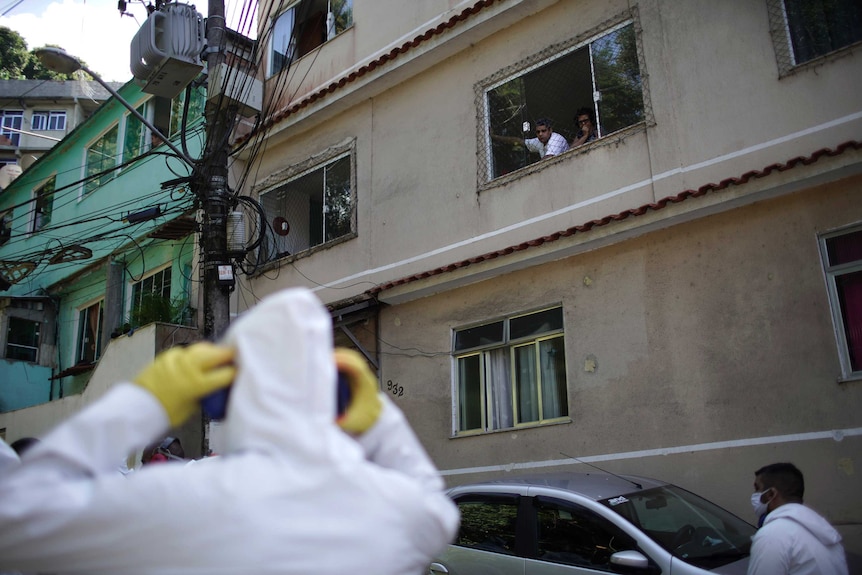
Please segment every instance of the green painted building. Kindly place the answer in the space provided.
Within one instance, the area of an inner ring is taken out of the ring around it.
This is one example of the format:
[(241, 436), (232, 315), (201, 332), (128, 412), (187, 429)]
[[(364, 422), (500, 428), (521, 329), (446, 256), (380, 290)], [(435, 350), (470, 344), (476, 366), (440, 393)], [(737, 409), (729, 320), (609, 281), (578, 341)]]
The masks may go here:
[[(0, 413), (21, 409), (81, 392), (110, 339), (155, 321), (187, 325), (194, 323), (196, 314), (190, 298), (197, 271), (195, 267), (195, 200), (189, 184), (190, 167), (113, 97), (0, 192)], [(133, 81), (121, 87), (118, 93), (192, 158), (197, 157), (204, 141), (202, 117), (205, 87), (190, 87), (187, 107), (184, 93), (172, 100), (143, 93)], [(187, 111), (183, 130), (183, 109)]]

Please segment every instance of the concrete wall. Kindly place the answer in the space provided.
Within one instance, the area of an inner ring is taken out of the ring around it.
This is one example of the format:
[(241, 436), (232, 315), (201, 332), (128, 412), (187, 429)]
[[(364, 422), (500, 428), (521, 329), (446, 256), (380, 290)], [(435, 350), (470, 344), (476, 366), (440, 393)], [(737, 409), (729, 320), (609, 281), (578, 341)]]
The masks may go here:
[[(851, 496), (862, 457), (862, 430), (858, 407), (862, 402), (860, 382), (837, 383), (841, 375), (816, 234), (862, 220), (858, 191), (862, 178), (856, 178), (722, 213), (598, 250), (383, 310), (380, 319), (380, 338), (434, 357), (407, 357), (399, 353), (386, 354), (379, 377), (402, 384), (405, 394), (397, 399), (451, 484), (512, 472), (558, 466), (579, 470), (587, 467), (567, 460), (568, 456), (587, 459), (611, 470), (659, 477), (703, 493), (742, 516), (750, 516), (748, 501), (755, 468), (779, 460), (792, 460), (806, 473), (810, 501), (837, 523), (860, 521), (862, 501)], [(461, 326), (560, 302), (564, 312), (570, 422), (466, 437), (453, 436), (451, 330)]]
[(4, 377), (3, 392), (0, 396), (0, 411), (9, 411), (24, 408), (47, 401), (50, 397), (50, 386), (49, 379), (51, 375), (51, 368), (27, 362), (20, 361), (0, 360)]
[[(124, 335), (111, 340), (95, 369), (88, 374), (86, 387), (78, 392), (50, 402), (44, 402), (36, 406), (0, 414), (0, 429), (4, 430), (5, 440), (9, 443), (23, 437), (42, 437), (58, 424), (71, 417), (102, 396), (116, 383), (131, 380), (142, 369), (151, 362), (157, 352), (176, 345), (199, 340), (198, 330), (167, 324), (154, 323), (143, 327), (130, 336)], [(196, 415), (180, 428), (171, 430), (169, 434), (180, 438), (188, 457), (197, 457), (201, 456), (202, 432), (200, 415)], [(132, 457), (131, 464), (139, 463), (140, 452)]]
[[(460, 40), (457, 27), (409, 66), (420, 70), (410, 77), (393, 61), (390, 79), (382, 66), (377, 84), (349, 85), (282, 121), (272, 131), (266, 155), (254, 158), (257, 182), (349, 138), (355, 138), (356, 160), (357, 238), (280, 269), (277, 282), (258, 281), (251, 290), (258, 294), (270, 292), (273, 285), (322, 284), (336, 289), (318, 289), (324, 301), (336, 301), (362, 292), (371, 284), (382, 283), (512, 245), (757, 169), (856, 138), (862, 125), (857, 97), (862, 68), (857, 53), (778, 79), (765, 3), (696, 1), (684, 4), (652, 0), (638, 3), (636, 12), (629, 12), (628, 2), (565, 2), (507, 2), (508, 9), (537, 10), (510, 26), (493, 27), (496, 18), (507, 24), (505, 11), (495, 14), (480, 31), (471, 30), (471, 44), (428, 65), (447, 42), (456, 45)], [(477, 150), (483, 141), (474, 92), (489, 77), (557, 43), (592, 34), (622, 14), (634, 16), (640, 27), (646, 96), (654, 121), (543, 163), (504, 185), (483, 186), (477, 177)], [(355, 31), (370, 25), (357, 7)]]

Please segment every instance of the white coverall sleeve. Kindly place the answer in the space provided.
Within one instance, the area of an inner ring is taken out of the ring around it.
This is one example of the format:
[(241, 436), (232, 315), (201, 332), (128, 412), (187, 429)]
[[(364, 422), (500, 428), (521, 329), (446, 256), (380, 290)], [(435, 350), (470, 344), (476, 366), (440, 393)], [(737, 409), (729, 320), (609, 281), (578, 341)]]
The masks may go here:
[(358, 438), (368, 460), (382, 467), (399, 471), (415, 479), (426, 489), (441, 490), (444, 485), (443, 480), (407, 421), (401, 410), (387, 397), (381, 393), (380, 396), (383, 406), (378, 420), (371, 429)]
[(444, 493), (444, 482), (400, 409), (384, 395), (380, 394), (383, 405), (380, 417), (373, 427), (358, 439), (369, 461), (381, 467), (403, 475), (418, 486), (417, 493), (422, 493), (421, 500), (423, 520), (415, 520), (412, 525), (425, 526), (412, 531), (407, 530), (401, 535), (411, 540), (414, 548), (429, 558), (438, 554), (454, 539), (461, 519), (456, 506)]
[[(68, 548), (63, 561), (69, 571), (74, 571), (77, 557), (89, 562), (101, 543), (91, 536), (92, 549), (87, 547), (86, 525), (81, 525), (81, 531), (74, 541), (65, 541), (57, 533), (66, 533), (90, 502), (93, 482), (103, 478), (113, 478), (126, 481), (117, 471), (117, 463), (134, 450), (143, 447), (168, 429), (167, 415), (158, 400), (148, 392), (132, 384), (123, 383), (115, 386), (103, 397), (60, 425), (24, 454), (20, 464), (0, 475), (0, 569), (17, 567), (27, 570), (37, 564), (45, 549)], [(125, 522), (129, 519), (118, 509), (117, 522)]]

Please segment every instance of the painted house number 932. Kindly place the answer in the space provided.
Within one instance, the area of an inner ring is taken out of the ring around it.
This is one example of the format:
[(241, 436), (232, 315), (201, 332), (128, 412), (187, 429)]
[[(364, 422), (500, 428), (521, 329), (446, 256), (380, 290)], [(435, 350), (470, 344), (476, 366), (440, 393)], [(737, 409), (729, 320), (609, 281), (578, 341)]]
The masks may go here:
[(396, 397), (402, 397), (404, 392), (404, 387), (394, 382), (391, 380), (387, 380), (386, 386), (389, 393)]

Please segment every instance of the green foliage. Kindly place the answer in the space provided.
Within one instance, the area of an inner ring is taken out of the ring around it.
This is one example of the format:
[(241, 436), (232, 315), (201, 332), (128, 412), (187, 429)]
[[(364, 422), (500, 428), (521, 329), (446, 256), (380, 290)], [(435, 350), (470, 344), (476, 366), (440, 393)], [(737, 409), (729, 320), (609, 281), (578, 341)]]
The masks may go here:
[[(30, 52), (30, 57), (28, 62), (24, 69), (24, 77), (27, 79), (35, 79), (61, 81), (82, 79), (85, 80), (92, 80), (91, 76), (82, 71), (75, 72), (74, 74), (68, 74), (58, 73), (45, 68), (41, 61), (35, 54), (37, 48)], [(60, 48), (59, 46), (49, 44), (43, 47), (51, 47)], [(82, 61), (82, 65), (86, 66), (86, 63)]]
[(0, 79), (24, 79), (24, 69), (30, 60), (31, 56), (27, 49), (26, 41), (16, 32), (6, 27), (0, 26)]
[(141, 298), (141, 302), (130, 311), (129, 322), (132, 326), (138, 327), (155, 322), (161, 322), (179, 324), (186, 324), (189, 314), (188, 302), (180, 297), (174, 300), (154, 293), (146, 293)]
[(350, 157), (345, 157), (325, 167), (324, 212), (324, 224), (325, 234), (321, 242), (329, 241), (351, 233), (353, 212), (353, 200), (351, 192), (351, 176), (350, 172), (351, 164)]
[[(77, 75), (62, 74), (54, 72), (44, 67), (41, 61), (35, 54), (36, 49), (28, 51), (25, 39), (18, 33), (7, 27), (0, 26), (0, 79), (28, 79), (64, 81), (78, 79)], [(92, 79), (87, 73), (77, 72), (86, 80)], [(46, 47), (60, 47), (55, 45), (47, 45)]]
[(593, 64), (595, 71), (596, 85), (602, 96), (600, 107), (601, 122), (604, 134), (611, 133), (643, 120), (643, 99), (641, 78), (637, 54), (636, 41), (633, 26), (629, 25), (597, 40), (593, 45)]

